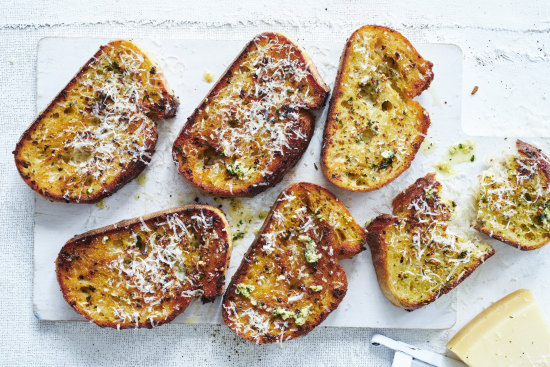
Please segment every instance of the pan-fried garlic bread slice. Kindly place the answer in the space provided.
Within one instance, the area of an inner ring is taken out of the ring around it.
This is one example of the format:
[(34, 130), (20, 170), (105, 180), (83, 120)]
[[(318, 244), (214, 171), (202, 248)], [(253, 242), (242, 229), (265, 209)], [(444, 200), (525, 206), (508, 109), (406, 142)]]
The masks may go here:
[(356, 223), (344, 205), (328, 190), (310, 183), (297, 183), (283, 191), (272, 208), (260, 232), (245, 255), (224, 296), (223, 303), (223, 317), (225, 322), (234, 333), (250, 341), (260, 344), (286, 341), (306, 334), (319, 324), (339, 305), (347, 291), (347, 280), (343, 269), (338, 263), (338, 259), (350, 258), (364, 249), (365, 230)]
[(129, 41), (119, 40), (103, 45), (23, 134), (14, 151), (16, 165), (24, 181), (35, 191), (50, 200), (78, 203), (92, 203), (110, 195), (137, 176), (151, 159), (157, 140), (157, 120), (174, 116), (179, 103), (176, 97), (168, 91), (163, 76), (157, 66), (135, 45)]
[(523, 250), (531, 250), (539, 248), (546, 244), (550, 239), (550, 162), (548, 158), (541, 150), (517, 139), (516, 145), (518, 154), (508, 156), (499, 161), (494, 161), (492, 166), (480, 176), (480, 187), (476, 194), (477, 215), (473, 225), (475, 229), (501, 241)]
[(59, 253), (56, 263), (57, 277), (65, 300), (82, 316), (102, 327), (124, 328), (153, 327), (169, 322), (185, 310), (194, 297), (201, 297), (204, 303), (222, 294), (225, 282), (225, 273), (228, 266), (232, 247), (230, 227), (223, 213), (216, 208), (205, 205), (189, 205), (125, 221), (76, 236), (65, 244)]
[(329, 90), (322, 80), (314, 64), (301, 47), (284, 35), (277, 33), (262, 33), (250, 41), (189, 118), (173, 145), (173, 157), (180, 173), (192, 184), (205, 192), (224, 197), (252, 196), (279, 182), (285, 173), (295, 165), (307, 147), (314, 131), (314, 117), (310, 111), (323, 107)]
[(431, 173), (419, 179), (393, 200), (393, 215), (383, 214), (374, 219), (367, 227), (367, 241), (371, 250), (373, 262), (381, 289), (386, 297), (395, 305), (410, 311), (431, 303), (440, 296), (447, 293), (460, 283), (488, 258), (494, 254), (494, 250), (486, 243), (473, 242), (458, 236), (448, 230), (448, 224), (453, 214), (455, 203), (444, 200), (441, 196), (441, 184), (435, 179), (435, 174)]
[(395, 179), (409, 167), (421, 144), (430, 124), (430, 120), (426, 111), (412, 98), (418, 95), (429, 86), (433, 78), (432, 63), (423, 59), (406, 38), (396, 31), (385, 27), (368, 25), (360, 28), (353, 33), (347, 42), (341, 59), (325, 127), (321, 159), (323, 173), (330, 182), (339, 187), (353, 191), (371, 191), (379, 188)]

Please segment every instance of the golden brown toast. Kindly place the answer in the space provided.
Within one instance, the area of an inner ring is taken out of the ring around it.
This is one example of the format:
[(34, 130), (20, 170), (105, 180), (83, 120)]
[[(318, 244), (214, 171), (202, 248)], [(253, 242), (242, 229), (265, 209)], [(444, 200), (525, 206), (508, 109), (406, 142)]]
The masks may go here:
[(102, 327), (124, 328), (143, 327), (151, 328), (171, 321), (185, 310), (194, 297), (201, 297), (204, 303), (223, 293), (226, 272), (232, 247), (232, 239), (230, 227), (224, 215), (219, 209), (206, 205), (188, 205), (121, 222), (76, 236), (65, 244), (59, 253), (56, 263), (57, 277), (65, 300), (82, 316)]
[(516, 145), (518, 154), (506, 157), (502, 160), (493, 162), (492, 166), (479, 177), (480, 187), (476, 195), (476, 218), (473, 224), (475, 229), (503, 242), (523, 250), (531, 250), (539, 248), (546, 244), (550, 239), (550, 162), (548, 158), (541, 150), (517, 139)]
[(174, 116), (179, 103), (176, 97), (168, 91), (162, 74), (156, 65), (135, 45), (129, 41), (119, 40), (104, 45), (81, 69), (77, 74), (23, 134), (14, 151), (16, 165), (24, 181), (35, 191), (50, 200), (78, 203), (94, 203), (112, 194), (139, 174), (151, 159), (157, 140), (157, 120)]
[(475, 270), (481, 263), (494, 254), (494, 250), (486, 243), (474, 242), (458, 236), (447, 229), (456, 204), (441, 198), (441, 184), (435, 179), (435, 174), (431, 173), (419, 179), (394, 199), (392, 215), (383, 214), (374, 219), (367, 227), (367, 241), (371, 250), (373, 262), (380, 287), (384, 294), (394, 305), (411, 311), (431, 303), (442, 295), (447, 293), (459, 284)]
[(295, 165), (306, 149), (313, 134), (315, 121), (311, 111), (321, 108), (324, 104), (329, 90), (322, 80), (314, 64), (301, 47), (284, 35), (277, 33), (262, 33), (250, 41), (189, 118), (173, 145), (173, 157), (180, 173), (192, 184), (205, 192), (224, 197), (252, 196), (279, 182), (287, 171)]
[(417, 152), (430, 125), (430, 120), (426, 111), (412, 98), (422, 93), (430, 84), (433, 78), (432, 63), (423, 59), (406, 38), (396, 31), (385, 27), (369, 25), (360, 28), (353, 33), (347, 42), (342, 55), (325, 127), (321, 159), (323, 173), (330, 182), (339, 187), (353, 191), (370, 191), (380, 188), (395, 179), (409, 167)]
[(338, 263), (338, 259), (352, 257), (364, 249), (365, 230), (357, 224), (343, 204), (328, 190), (310, 183), (297, 183), (284, 190), (276, 201), (255, 240), (245, 255), (224, 296), (223, 303), (223, 317), (225, 322), (234, 333), (250, 341), (260, 344), (286, 341), (306, 334), (323, 321), (340, 303), (347, 291), (347, 279), (343, 269)]

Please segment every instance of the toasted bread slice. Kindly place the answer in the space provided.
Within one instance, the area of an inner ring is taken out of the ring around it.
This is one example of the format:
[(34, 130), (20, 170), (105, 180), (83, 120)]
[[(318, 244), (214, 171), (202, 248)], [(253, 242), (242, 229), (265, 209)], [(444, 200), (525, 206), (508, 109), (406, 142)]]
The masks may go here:
[(404, 36), (391, 29), (379, 26), (364, 26), (355, 31), (348, 40), (341, 59), (325, 127), (321, 158), (322, 170), (327, 179), (336, 186), (353, 191), (371, 191), (379, 188), (395, 179), (409, 167), (421, 144), (430, 124), (430, 120), (426, 111), (412, 98), (418, 95), (429, 86), (433, 78), (432, 63), (423, 59)]
[(223, 293), (226, 272), (232, 247), (230, 227), (223, 213), (214, 207), (203, 205), (189, 205), (121, 222), (110, 226), (97, 229), (75, 237), (66, 243), (61, 250), (56, 261), (57, 277), (65, 300), (82, 316), (102, 327), (124, 328), (153, 327), (169, 322), (185, 310), (194, 297), (202, 297), (203, 302), (212, 300)]
[(225, 322), (234, 333), (250, 341), (260, 344), (286, 341), (306, 334), (323, 321), (340, 303), (347, 291), (347, 279), (343, 269), (338, 263), (339, 258), (350, 258), (364, 249), (365, 230), (356, 223), (344, 205), (328, 190), (310, 183), (296, 183), (282, 192), (268, 215), (260, 232), (245, 255), (224, 296), (223, 303), (223, 317)]
[(435, 178), (435, 174), (431, 173), (419, 179), (393, 200), (393, 215), (382, 214), (367, 226), (367, 241), (371, 250), (373, 262), (381, 289), (386, 297), (395, 305), (410, 311), (428, 304), (454, 288), (473, 272), (482, 263), (495, 252), (487, 243), (473, 242), (456, 235), (447, 228), (456, 204), (441, 199), (441, 185)]
[(480, 176), (480, 187), (475, 198), (477, 213), (473, 226), (477, 230), (503, 242), (523, 250), (531, 250), (539, 248), (546, 244), (550, 239), (550, 162), (548, 158), (541, 150), (517, 139), (516, 145), (518, 154), (507, 156), (502, 160), (493, 162), (492, 166)]
[(35, 191), (50, 200), (78, 203), (94, 203), (112, 194), (139, 174), (150, 160), (157, 140), (157, 120), (174, 116), (179, 103), (176, 97), (167, 90), (164, 79), (157, 66), (135, 45), (128, 41), (120, 40), (104, 44), (23, 134), (14, 151), (16, 165), (24, 181)]
[(295, 165), (307, 147), (314, 131), (314, 117), (310, 111), (323, 107), (329, 90), (322, 80), (315, 66), (302, 48), (287, 37), (278, 33), (262, 33), (250, 41), (189, 118), (173, 145), (173, 157), (179, 171), (189, 182), (205, 192), (224, 197), (252, 196), (279, 182), (287, 171)]

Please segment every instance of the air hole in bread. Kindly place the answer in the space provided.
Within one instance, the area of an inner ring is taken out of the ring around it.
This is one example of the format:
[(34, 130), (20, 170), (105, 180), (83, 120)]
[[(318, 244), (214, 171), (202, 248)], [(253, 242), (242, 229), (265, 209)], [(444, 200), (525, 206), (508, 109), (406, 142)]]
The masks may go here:
[(63, 154), (62, 158), (65, 163), (68, 163), (79, 164), (87, 161), (91, 158), (92, 154), (92, 149), (88, 147), (81, 147), (83, 148), (78, 148)]
[(86, 186), (91, 186), (94, 180), (92, 176), (89, 176), (85, 179), (84, 184)]
[(204, 163), (204, 167), (208, 167), (213, 165), (220, 157), (220, 156), (216, 151), (215, 149), (209, 146), (206, 146), (198, 153), (197, 160)]
[(83, 286), (85, 287), (81, 287), (80, 289), (83, 293), (88, 294), (93, 293), (95, 289), (93, 287), (87, 286)]
[(346, 100), (345, 100), (341, 102), (341, 106), (345, 108), (345, 109), (349, 109), (353, 106)]
[(144, 254), (145, 254), (147, 250), (147, 246), (142, 237), (138, 235), (137, 237), (136, 235), (136, 246), (141, 253)]
[(348, 172), (344, 174), (346, 177), (352, 180), (358, 181), (360, 180), (360, 176), (357, 174), (350, 172)]
[[(376, 103), (379, 93), (377, 93), (375, 88), (372, 85), (368, 84), (359, 88), (359, 96), (360, 96), (365, 99), (371, 103)], [(341, 105), (345, 107), (343, 104)], [(352, 106), (350, 105), (351, 106), (347, 108), (349, 108)]]
[(124, 248), (124, 242), (121, 240), (115, 240), (111, 242), (108, 247), (110, 250), (110, 251), (115, 253), (118, 252), (122, 251)]
[(394, 60), (390, 58), (388, 59), (393, 61), (394, 62), (379, 63), (377, 66), (377, 70), (378, 72), (383, 74), (388, 78), (392, 80), (393, 80), (400, 77), (400, 75), (398, 71), (397, 70), (397, 66)]
[(94, 126), (99, 126), (101, 124), (101, 120), (100, 119), (96, 117), (92, 117), (89, 121), (90, 124)]
[(395, 58), (390, 57), (386, 57), (385, 60), (384, 60), (391, 69), (396, 69), (398, 68), (398, 64), (397, 63), (394, 59)]
[(337, 241), (341, 242), (345, 242), (346, 238), (346, 235), (342, 229), (338, 228), (334, 231), (334, 234), (337, 239)]
[(375, 135), (375, 134), (372, 130), (368, 129), (370, 130), (366, 130), (360, 133), (361, 140), (364, 144), (368, 144)]
[(229, 127), (235, 128), (239, 127), (240, 123), (240, 121), (234, 117), (230, 117), (227, 123)]

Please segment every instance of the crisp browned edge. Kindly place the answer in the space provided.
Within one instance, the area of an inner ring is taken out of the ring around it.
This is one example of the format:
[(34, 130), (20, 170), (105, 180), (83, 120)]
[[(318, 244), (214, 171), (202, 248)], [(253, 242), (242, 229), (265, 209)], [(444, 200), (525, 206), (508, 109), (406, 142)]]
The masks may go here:
[[(312, 189), (320, 192), (322, 191), (341, 204), (342, 208), (347, 214), (351, 216), (349, 211), (331, 191), (319, 185), (305, 182), (299, 182), (291, 185), (281, 192), (276, 200), (257, 235), (245, 254), (238, 268), (232, 278), (223, 297), (222, 306), (225, 306), (229, 294), (235, 291), (238, 279), (245, 274), (254, 262), (252, 258), (253, 253), (259, 246), (260, 240), (265, 228), (271, 223), (273, 214), (281, 204), (280, 200), (284, 194), (299, 187)], [(297, 338), (307, 334), (324, 321), (329, 314), (336, 309), (347, 293), (347, 277), (342, 267), (345, 284), (344, 291), (342, 296), (337, 303), (333, 303), (331, 308), (322, 313), (315, 324), (303, 327), (290, 338), (285, 341)], [(361, 226), (354, 221), (357, 229), (360, 229), (363, 233), (362, 240), (359, 248), (350, 249), (345, 246), (337, 251), (338, 259), (351, 258), (365, 249), (364, 245), (366, 241), (367, 233), (362, 226)], [(242, 338), (258, 344), (270, 344), (276, 341), (265, 337), (260, 338), (258, 342), (233, 327), (234, 325), (228, 317), (225, 307), (222, 307), (222, 315), (224, 322), (231, 331)], [(333, 241), (330, 235), (328, 241)], [(336, 265), (341, 266), (337, 261)]]
[[(142, 53), (146, 55), (153, 65), (157, 66), (151, 57), (134, 43), (128, 40), (114, 40), (104, 45), (92, 56), (69, 82), (57, 95), (51, 102), (38, 116), (35, 120), (22, 134), (13, 152), (16, 166), (21, 177), (29, 187), (42, 196), (49, 200), (70, 203), (95, 203), (113, 194), (126, 184), (135, 178), (147, 165), (144, 161), (140, 160), (133, 162), (124, 169), (111, 184), (91, 194), (84, 196), (77, 200), (71, 199), (66, 199), (62, 196), (50, 193), (47, 189), (43, 188), (35, 181), (24, 175), (21, 167), (22, 163), (19, 157), (20, 151), (23, 146), (30, 138), (30, 136), (41, 122), (57, 104), (61, 100), (66, 97), (67, 92), (73, 87), (84, 73), (94, 64), (104, 51), (107, 48), (122, 42), (130, 42)], [(163, 80), (163, 98), (171, 97), (174, 104), (170, 112), (164, 116), (158, 115), (158, 111), (154, 111), (155, 118), (169, 118), (175, 116), (179, 103), (177, 97), (170, 94), (167, 89), (166, 80), (163, 73), (157, 68), (157, 75)], [(152, 119), (155, 125), (155, 135), (150, 137), (144, 144), (152, 146), (146, 151), (152, 156), (155, 150), (156, 143), (158, 136), (156, 132), (157, 121)]]
[[(538, 168), (542, 170), (548, 182), (550, 182), (550, 159), (543, 153), (541, 149), (535, 147), (519, 139), (515, 141), (518, 153), (524, 156), (537, 159)], [(517, 242), (511, 239), (494, 233), (490, 229), (485, 229), (477, 222), (471, 226), (476, 230), (489, 236), (490, 237), (517, 248), (523, 251), (528, 251), (535, 250), (542, 247), (548, 243), (550, 239), (543, 240), (535, 245), (527, 246), (519, 242)]]
[(441, 188), (441, 184), (436, 180), (436, 174), (432, 172), (422, 177), (418, 178), (412, 185), (408, 186), (405, 190), (401, 192), (392, 200), (393, 214), (395, 215), (399, 212), (403, 210), (403, 207), (412, 201), (416, 197), (425, 196), (425, 188), (433, 185), (437, 188)]
[[(366, 25), (353, 32), (351, 36), (347, 39), (341, 58), (330, 102), (324, 129), (323, 139), (321, 153), (321, 168), (326, 179), (336, 186), (343, 189), (356, 192), (367, 192), (376, 190), (388, 184), (394, 180), (410, 167), (422, 143), (430, 125), (430, 119), (424, 108), (417, 102), (413, 100), (411, 102), (419, 107), (419, 111), (416, 118), (421, 121), (421, 130), (414, 141), (412, 142), (413, 150), (410, 156), (403, 164), (402, 169), (394, 171), (390, 177), (374, 186), (360, 189), (347, 186), (332, 177), (333, 173), (328, 170), (327, 163), (327, 157), (328, 141), (331, 137), (329, 130), (329, 126), (335, 125), (334, 114), (334, 109), (342, 88), (341, 81), (344, 67), (346, 66), (349, 55), (349, 51), (355, 36), (361, 31), (368, 28), (375, 30), (382, 30), (394, 33), (408, 44), (415, 53), (417, 57), (423, 59), (412, 45), (409, 40), (400, 33), (388, 27), (373, 25)], [(434, 74), (424, 83), (417, 83), (415, 89), (407, 94), (410, 99), (419, 95), (430, 86)], [(430, 66), (430, 71), (433, 64), (427, 60), (425, 60)]]
[[(251, 197), (277, 184), (290, 169), (295, 166), (309, 145), (315, 129), (315, 118), (311, 111), (316, 110), (324, 106), (330, 89), (323, 81), (314, 63), (303, 47), (291, 38), (282, 33), (274, 32), (265, 32), (255, 36), (252, 40), (247, 43), (235, 59), (226, 69), (185, 123), (173, 144), (172, 149), (173, 160), (178, 169), (178, 172), (191, 184), (206, 193), (221, 197)], [(322, 95), (318, 104), (308, 106), (309, 110), (300, 110), (303, 114), (300, 118), (307, 119), (306, 123), (311, 124), (305, 143), (285, 156), (282, 160), (281, 165), (270, 174), (263, 177), (263, 181), (251, 183), (247, 188), (232, 191), (223, 189), (218, 187), (208, 186), (194, 179), (193, 175), (182, 168), (175, 157), (179, 155), (177, 148), (181, 143), (185, 131), (191, 127), (200, 111), (206, 107), (211, 99), (226, 85), (225, 81), (229, 79), (235, 70), (240, 64), (250, 48), (254, 45), (256, 41), (259, 37), (267, 37), (269, 38), (278, 37), (292, 44), (299, 52), (298, 54), (310, 72), (314, 83), (312, 86), (316, 94)]]
[[(124, 329), (137, 327), (135, 323), (129, 323), (99, 322), (94, 319), (77, 307), (70, 304), (68, 298), (69, 291), (64, 282), (60, 269), (61, 260), (60, 257), (62, 251), (68, 248), (73, 248), (79, 246), (79, 242), (88, 239), (92, 239), (122, 230), (126, 229), (130, 226), (153, 219), (160, 219), (171, 214), (187, 212), (197, 210), (206, 210), (215, 214), (221, 219), (227, 238), (225, 239), (229, 246), (227, 249), (226, 258), (223, 275), (218, 278), (216, 286), (217, 294), (212, 297), (205, 294), (201, 297), (203, 303), (213, 301), (215, 297), (223, 294), (226, 275), (230, 261), (232, 249), (232, 241), (231, 228), (223, 212), (219, 209), (209, 205), (195, 204), (191, 204), (148, 214), (144, 216), (120, 221), (111, 225), (91, 230), (82, 234), (75, 236), (67, 242), (60, 251), (56, 260), (56, 275), (63, 297), (68, 304), (79, 314), (90, 321), (101, 327), (107, 327)], [(180, 314), (184, 312), (192, 299), (191, 297), (186, 304), (178, 310), (174, 310), (166, 319), (155, 322), (155, 327), (167, 323), (171, 321)], [(137, 324), (139, 328), (151, 328), (154, 326), (147, 322)]]
[(545, 245), (549, 241), (546, 240), (533, 246), (526, 246), (507, 238), (494, 233), (490, 230), (482, 228), (478, 224), (474, 224), (472, 228), (492, 238), (509, 245), (513, 247), (517, 248), (523, 251), (528, 251), (535, 250)]
[(541, 149), (535, 147), (523, 141), (518, 139), (516, 142), (516, 146), (519, 153), (527, 157), (537, 159), (538, 166), (543, 172), (547, 180), (550, 181), (550, 161), (548, 157), (543, 153)]
[[(359, 253), (365, 250), (366, 238), (366, 230), (354, 220), (354, 226), (356, 230), (362, 232), (361, 243), (355, 248), (351, 248), (344, 243), (343, 248), (338, 249), (338, 259), (350, 259)], [(340, 201), (336, 195), (329, 190), (317, 184), (306, 182), (301, 182), (290, 185), (284, 192), (295, 189), (297, 187), (308, 188), (311, 190), (315, 190), (319, 192), (323, 192), (333, 200), (338, 203), (339, 203), (343, 212), (350, 217), (353, 218), (347, 207)], [(281, 197), (283, 193), (279, 196)], [(272, 208), (272, 212), (274, 211)]]
[[(427, 300), (417, 303), (412, 303), (404, 299), (398, 297), (390, 290), (390, 283), (387, 265), (387, 248), (388, 244), (385, 240), (386, 228), (398, 222), (398, 218), (393, 215), (383, 214), (374, 219), (367, 227), (367, 242), (371, 251), (373, 264), (381, 290), (388, 300), (394, 305), (408, 311), (412, 311), (431, 303), (443, 295), (449, 292), (457, 286), (463, 281), (484, 262), (496, 252), (491, 246), (491, 252), (487, 253), (482, 257), (469, 269), (464, 274), (461, 278), (457, 278), (454, 282), (446, 284), (440, 291)], [(420, 190), (432, 184), (441, 185), (435, 178), (435, 173), (430, 173), (425, 176), (420, 178), (413, 184), (403, 191), (393, 200), (392, 205), (394, 209), (394, 214), (399, 211), (401, 206), (405, 204), (410, 199), (417, 196)]]
[(386, 266), (387, 252), (387, 247), (384, 238), (386, 228), (393, 224), (398, 222), (397, 218), (388, 214), (382, 214), (375, 218), (367, 227), (367, 242), (371, 251), (372, 261), (380, 288), (387, 299), (393, 304), (404, 309), (404, 306), (401, 299), (397, 298), (390, 290), (389, 285), (389, 277), (388, 270)]

